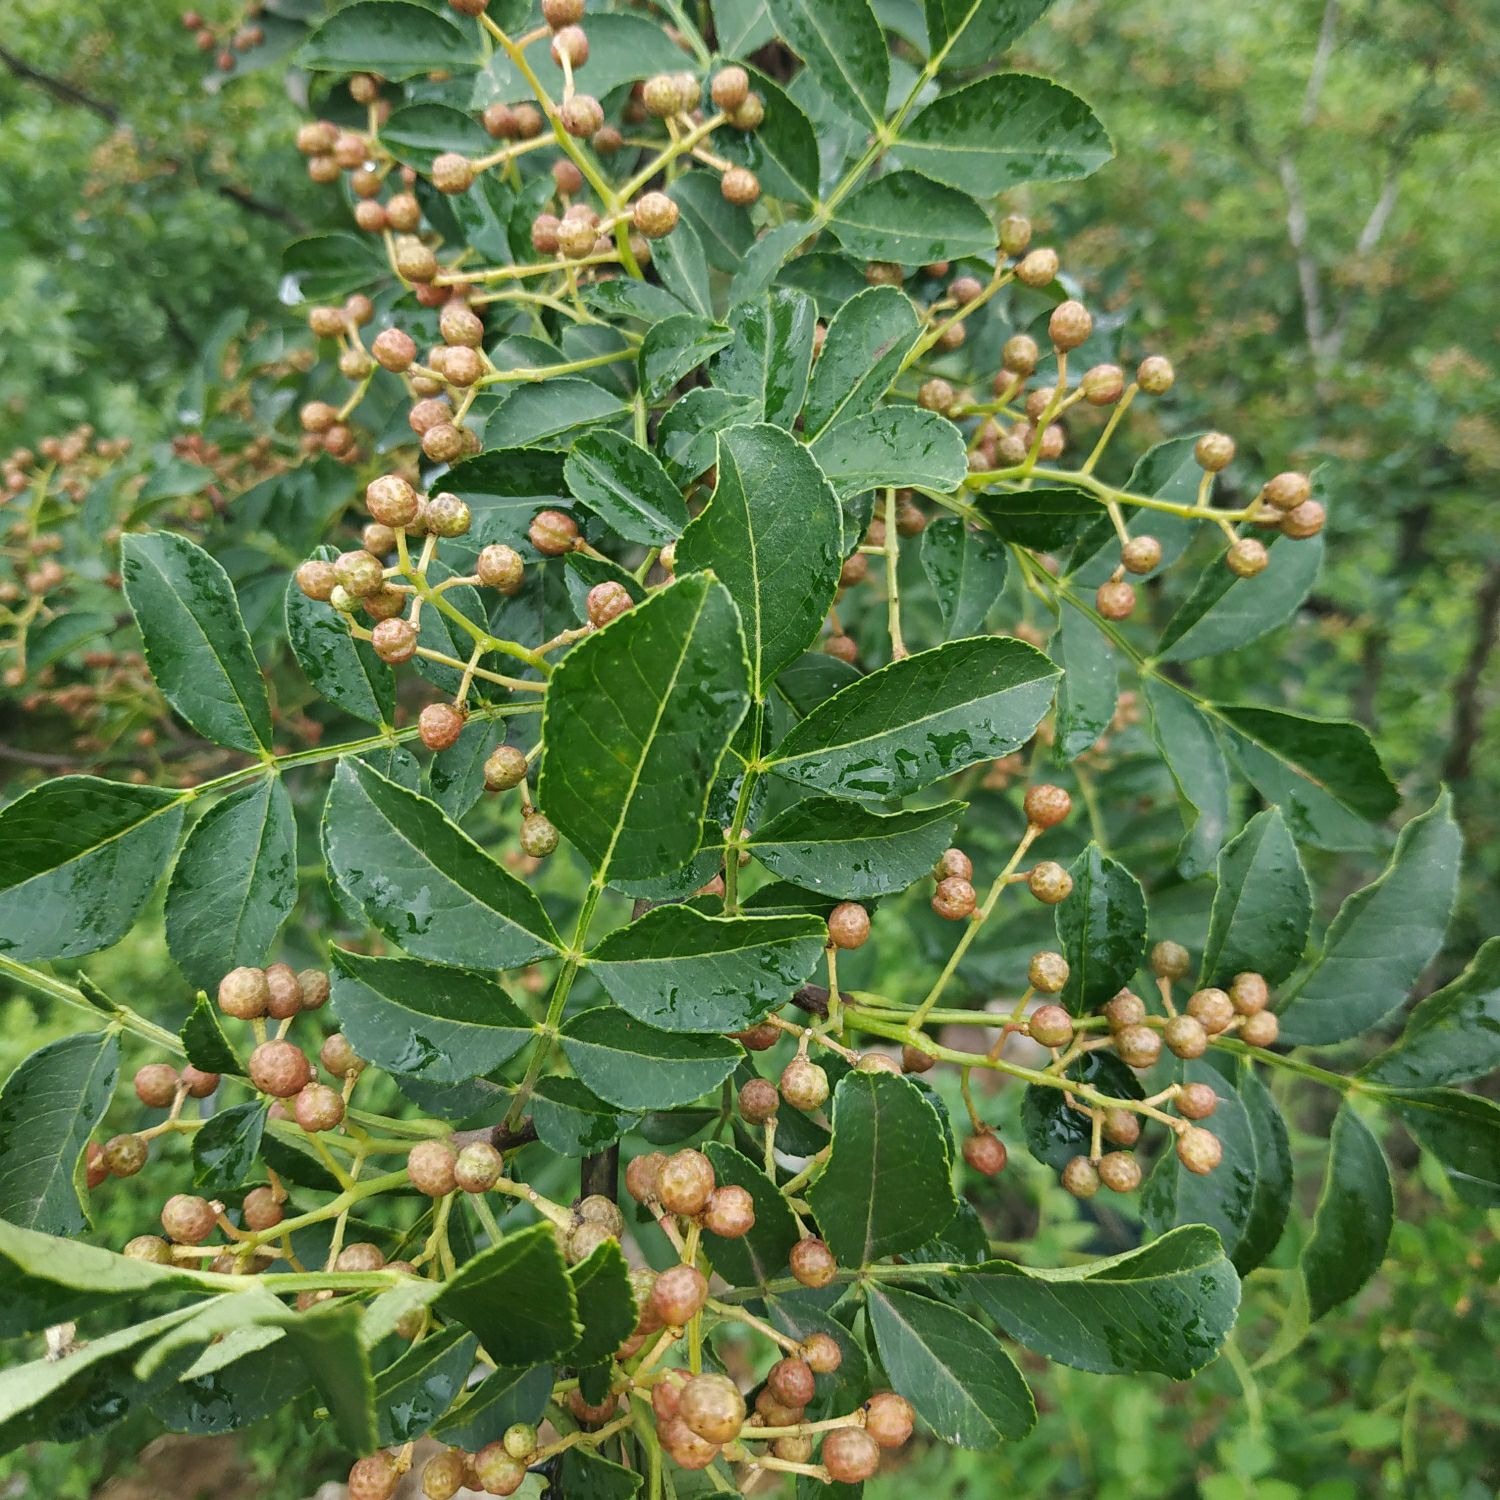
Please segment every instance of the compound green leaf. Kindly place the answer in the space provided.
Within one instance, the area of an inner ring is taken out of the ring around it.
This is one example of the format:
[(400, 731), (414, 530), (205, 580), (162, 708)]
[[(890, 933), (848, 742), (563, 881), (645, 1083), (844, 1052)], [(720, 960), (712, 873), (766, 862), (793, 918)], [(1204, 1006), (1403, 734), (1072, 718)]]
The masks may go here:
[(183, 794), (169, 789), (118, 783), (89, 776), (64, 776), (41, 784), (0, 810), (0, 951), (18, 959), (75, 957), (112, 945), (128, 931), (156, 886), (177, 842), (184, 813)]
[(1214, 1359), (1235, 1322), (1240, 1295), (1239, 1279), (1216, 1234), (1204, 1225), (1190, 1225), (1172, 1230), (1143, 1247), (1078, 1267), (1036, 1270), (1002, 1260), (989, 1261), (963, 1274), (962, 1286), (1010, 1337), (1045, 1357), (1076, 1368), (1103, 1374), (1154, 1373), (1185, 1380)]
[(843, 1267), (854, 1268), (910, 1251), (941, 1230), (958, 1210), (949, 1163), (947, 1130), (930, 1095), (906, 1078), (852, 1071), (838, 1081), (832, 1105), (833, 1141), (828, 1164), (807, 1193), (824, 1238)]
[(642, 1490), (645, 1480), (641, 1474), (603, 1457), (599, 1453), (574, 1446), (562, 1452), (560, 1463), (561, 1493), (585, 1497), (589, 1500), (630, 1500)]
[(719, 52), (726, 58), (744, 59), (774, 37), (776, 29), (769, 15), (767, 0), (710, 0)]
[(726, 1240), (710, 1234), (701, 1242), (716, 1272), (734, 1286), (762, 1285), (785, 1274), (791, 1249), (800, 1237), (795, 1220), (783, 1194), (757, 1164), (741, 1153), (720, 1142), (709, 1141), (702, 1148), (714, 1166), (717, 1183), (745, 1188), (753, 1198), (755, 1221), (747, 1236)]
[(955, 490), (968, 472), (964, 436), (954, 424), (941, 415), (912, 406), (901, 405), (884, 407), (842, 420), (821, 433), (811, 451), (830, 482), (842, 497), (850, 497), (875, 488), (913, 486), (948, 492)]
[(210, 991), (228, 970), (238, 966), (263, 964), (278, 931), (297, 903), (297, 845), (295, 819), (289, 795), (280, 777), (268, 775), (215, 803), (193, 827), (178, 856), (167, 891), (164, 917), (168, 949), (192, 985)]
[(1174, 1226), (1204, 1224), (1217, 1232), (1227, 1254), (1235, 1258), (1256, 1206), (1257, 1160), (1255, 1143), (1247, 1110), (1234, 1086), (1206, 1059), (1184, 1063), (1183, 1081), (1205, 1083), (1214, 1088), (1219, 1101), (1208, 1126), (1221, 1142), (1223, 1155), (1220, 1165), (1207, 1175), (1196, 1175), (1181, 1165), (1174, 1150), (1165, 1150), (1146, 1183), (1141, 1200), (1142, 1219), (1151, 1235), (1161, 1235)]
[(1376, 1273), (1384, 1256), (1393, 1221), (1394, 1205), (1389, 1169), (1378, 1139), (1346, 1103), (1335, 1117), (1330, 1134), (1330, 1149), (1322, 1194), (1317, 1205), (1311, 1236), (1303, 1247), (1300, 1264), (1307, 1290), (1310, 1318), (1315, 1320), (1353, 1295)]
[(467, 1394), (435, 1428), (435, 1434), (444, 1441), (474, 1452), (489, 1442), (499, 1440), (510, 1425), (522, 1421), (534, 1424), (539, 1422), (551, 1393), (555, 1372), (548, 1364), (530, 1368), (498, 1368)]
[(475, 67), (478, 61), (476, 43), (443, 15), (407, 0), (359, 0), (330, 16), (312, 34), (296, 55), (298, 63), (309, 70), (345, 74), (365, 72), (396, 82), (434, 71), (461, 71)]
[(108, 1107), (118, 1076), (120, 1044), (114, 1033), (88, 1032), (50, 1042), (21, 1061), (0, 1090), (0, 1217), (12, 1224), (57, 1235), (77, 1235), (90, 1227), (80, 1169), (84, 1149)]
[(1500, 1105), (1484, 1096), (1446, 1088), (1391, 1091), (1383, 1097), (1393, 1107), (1419, 1144), (1441, 1163), (1460, 1198), (1484, 1208), (1500, 1207)]
[(568, 1274), (574, 1290), (578, 1319), (582, 1332), (576, 1345), (567, 1352), (568, 1362), (580, 1369), (607, 1360), (630, 1335), (636, 1323), (637, 1311), (628, 1266), (618, 1244), (608, 1240), (595, 1248), (584, 1261), (569, 1268)]
[(1381, 821), (1399, 807), (1399, 796), (1365, 728), (1351, 721), (1319, 719), (1253, 706), (1215, 705), (1210, 712), (1235, 734), (1235, 751), (1249, 779), (1267, 800), (1280, 805), (1293, 834), (1300, 840), (1329, 849), (1364, 848), (1369, 842), (1366, 823)]
[(887, 42), (868, 0), (768, 0), (768, 9), (778, 35), (795, 51), (830, 99), (851, 116), (877, 126), (883, 125), (890, 82), (890, 63)]
[[(1062, 1089), (1045, 1085), (1029, 1085), (1023, 1097), (1021, 1119), (1028, 1149), (1037, 1160), (1059, 1172), (1073, 1156), (1090, 1152), (1091, 1126), (1089, 1116), (1073, 1108)], [(1082, 1055), (1066, 1068), (1065, 1076), (1091, 1087), (1112, 1098), (1144, 1098), (1144, 1091), (1135, 1073), (1111, 1053), (1093, 1052)]]
[(749, 704), (742, 634), (731, 593), (709, 574), (685, 576), (575, 646), (550, 679), (542, 725), (543, 750), (538, 785), (538, 803), (600, 876), (629, 880), (665, 874), (685, 864), (697, 850), (709, 794), (721, 760)]
[[(579, 84), (601, 100), (623, 84), (683, 68), (684, 57), (664, 28), (643, 15), (604, 10), (590, 11), (586, 21), (590, 47), (586, 70), (579, 75)], [(494, 101), (514, 102), (534, 99), (532, 87), (502, 48), (496, 47), (483, 71), (476, 76), (469, 106), (477, 110)], [(549, 55), (550, 32), (534, 33), (525, 50), (529, 65), (538, 76), (556, 78), (556, 68)], [(517, 10), (512, 32), (522, 30), (530, 7), (523, 5)]]
[(813, 797), (797, 802), (756, 829), (748, 845), (753, 855), (777, 876), (806, 888), (843, 899), (866, 899), (902, 891), (931, 870), (939, 855), (951, 845), (958, 820), (967, 804), (955, 801), (928, 808), (882, 814), (835, 799)]
[(1069, 977), (1060, 999), (1076, 1016), (1099, 1007), (1130, 982), (1143, 960), (1147, 931), (1147, 913), (1144, 893), (1133, 875), (1123, 865), (1105, 855), (1092, 841), (1069, 868), (1074, 884), (1069, 896), (1053, 909), (1060, 950), (1069, 963)]
[(785, 1002), (793, 990), (811, 974), (822, 956), (827, 938), (826, 923), (815, 917), (710, 917), (682, 904), (662, 905), (606, 936), (587, 956), (588, 966), (619, 1006), (641, 1021), (667, 1031), (720, 1033), (745, 1029)]
[(1440, 947), (1457, 896), (1463, 837), (1452, 816), (1450, 795), (1444, 790), (1430, 809), (1404, 825), (1387, 868), (1376, 881), (1348, 897), (1329, 927), (1321, 955), (1280, 1013), (1283, 1039), (1294, 1044), (1326, 1044), (1344, 1041), (1367, 1030), (1400, 1005)]
[(1217, 869), (1218, 880), (1203, 957), (1202, 982), (1227, 988), (1237, 973), (1259, 972), (1273, 986), (1285, 979), (1297, 965), (1305, 948), (1312, 909), (1311, 893), (1298, 851), (1279, 809), (1272, 807), (1256, 815), (1220, 853)]
[(187, 1058), (192, 1065), (205, 1072), (223, 1074), (244, 1075), (244, 1067), (238, 1060), (221, 1024), (218, 1011), (201, 992), (180, 1032)]
[(866, 1306), (877, 1349), (893, 1389), (904, 1396), (940, 1440), (953, 1445), (985, 1451), (1024, 1437), (1036, 1423), (1036, 1406), (1024, 1378), (995, 1336), (962, 1311), (928, 1297), (877, 1282), (866, 1288)]
[(602, 1150), (621, 1138), (636, 1122), (637, 1116), (607, 1103), (595, 1095), (577, 1079), (558, 1075), (548, 1075), (539, 1080), (531, 1101), (532, 1115), (540, 1140), (551, 1150), (563, 1156), (580, 1157)]
[(1004, 544), (992, 533), (969, 528), (959, 517), (946, 515), (934, 518), (923, 533), (920, 549), (921, 563), (940, 612), (946, 639), (970, 636), (980, 631), (988, 614), (1004, 588), (1009, 558)]
[(1050, 704), (1058, 671), (1043, 653), (1011, 637), (982, 637), (954, 641), (907, 657), (858, 680), (818, 705), (794, 726), (771, 755), (772, 770), (783, 777), (834, 795), (855, 799), (905, 795), (973, 763), (1005, 755), (1027, 741)]
[(1323, 556), (1322, 535), (1310, 539), (1289, 541), (1283, 537), (1273, 537), (1266, 569), (1252, 578), (1241, 578), (1229, 570), (1222, 558), (1203, 572), (1190, 595), (1169, 620), (1156, 650), (1156, 660), (1187, 661), (1240, 648), (1290, 620), (1314, 584)]
[(837, 589), (843, 548), (841, 511), (837, 500), (812, 457), (788, 432), (765, 423), (728, 429), (719, 436), (717, 482), (710, 502), (686, 529), (676, 549), (678, 570), (710, 569), (728, 591), (743, 623), (749, 654), (751, 692), (760, 697), (773, 677), (798, 657), (816, 637)]
[(1234, 1254), (1235, 1268), (1244, 1275), (1270, 1257), (1280, 1240), (1290, 1211), (1293, 1180), (1290, 1144), (1286, 1124), (1271, 1093), (1247, 1060), (1238, 1075), (1239, 1096), (1246, 1111), (1255, 1158), (1256, 1181), (1251, 1210)]
[(555, 449), (569, 449), (579, 430), (616, 419), (629, 409), (619, 396), (599, 383), (580, 376), (560, 376), (515, 387), (486, 423), (484, 438), (486, 449), (513, 447)]
[[(390, 724), (394, 715), (394, 675), (390, 666), (380, 660), (368, 642), (355, 640), (343, 618), (327, 604), (307, 598), (293, 579), (288, 584), (284, 607), (287, 636), (301, 669), (320, 696), (353, 716), (373, 724)], [(338, 554), (331, 546), (315, 550), (314, 558), (329, 561)]]
[(508, 1235), (461, 1266), (434, 1301), (434, 1310), (472, 1330), (489, 1358), (503, 1365), (521, 1366), (531, 1359), (550, 1359), (571, 1349), (578, 1340), (577, 1302), (553, 1225), (542, 1223)]
[(711, 320), (714, 314), (707, 259), (700, 237), (690, 222), (683, 217), (670, 235), (653, 242), (653, 263), (663, 286), (692, 312)]
[(655, 547), (673, 541), (687, 527), (689, 516), (682, 496), (653, 454), (622, 435), (610, 432), (596, 432), (580, 437), (569, 453), (563, 469), (570, 492), (625, 540)]
[(910, 171), (896, 171), (868, 182), (835, 208), (829, 226), (847, 252), (854, 256), (911, 266), (994, 253), (995, 231), (988, 215), (972, 197)]
[(1054, 551), (1070, 543), (1088, 524), (1099, 517), (1100, 501), (1088, 491), (1070, 486), (1052, 486), (1030, 490), (981, 493), (975, 497), (975, 505), (995, 534), (1004, 541), (1013, 542), (1037, 551)]
[(399, 162), (429, 176), (437, 155), (453, 152), (472, 157), (484, 156), (494, 144), (483, 126), (469, 114), (437, 101), (420, 101), (395, 109), (380, 127), (379, 142)]
[(941, 55), (947, 68), (957, 69), (990, 63), (1051, 7), (1053, 0), (924, 0), (930, 54)]
[(735, 339), (713, 359), (710, 372), (715, 387), (757, 402), (767, 423), (790, 430), (802, 408), (807, 393), (816, 324), (816, 304), (802, 292), (782, 288), (734, 307), (727, 318)]
[(669, 1109), (690, 1103), (717, 1086), (733, 1071), (743, 1054), (739, 1046), (728, 1038), (657, 1030), (613, 1007), (598, 1007), (573, 1016), (564, 1026), (560, 1038), (563, 1052), (580, 1080), (598, 1097), (625, 1110), (639, 1111)]
[(455, 1083), (489, 1074), (513, 1056), (534, 1036), (534, 1028), (492, 975), (406, 957), (374, 958), (334, 947), (330, 955), (333, 964), (332, 1005), (356, 1055), (392, 1072), (436, 1083)]
[(331, 874), (347, 897), (361, 907), (377, 929), (414, 955), (479, 968), (503, 968), (521, 965), (553, 952), (559, 940), (536, 894), (480, 848), (431, 801), (390, 781), (358, 759), (346, 758), (340, 761), (325, 809), (324, 838)]
[(1089, 176), (1113, 157), (1113, 148), (1105, 128), (1084, 99), (1048, 79), (1021, 73), (997, 73), (934, 100), (902, 126), (895, 148), (903, 164), (937, 181), (988, 200), (1024, 182), (1074, 179)]
[(910, 299), (896, 287), (877, 285), (859, 293), (841, 306), (829, 323), (823, 348), (814, 367), (803, 415), (807, 442), (814, 442), (832, 423), (862, 414), (878, 405), (919, 335), (920, 327)]
[(256, 1100), (216, 1112), (192, 1137), (192, 1154), (194, 1165), (194, 1186), (213, 1196), (231, 1192), (248, 1181), (255, 1167), (267, 1117), (267, 1107)]
[(1376, 1082), (1403, 1088), (1442, 1086), (1484, 1076), (1500, 1065), (1500, 938), (1494, 938), (1482, 945), (1466, 969), (1456, 979), (1414, 1008), (1401, 1039), (1364, 1069), (1362, 1076)]
[(255, 753), (271, 748), (271, 723), (266, 691), (229, 577), (216, 559), (183, 536), (161, 532), (127, 534), (120, 543), (125, 596), (141, 630), (147, 662), (154, 679), (174, 709), (199, 733), (229, 748)]
[(447, 1411), (474, 1369), (477, 1340), (463, 1328), (447, 1328), (433, 1333), (409, 1349), (375, 1377), (374, 1394), (378, 1442), (384, 1447), (410, 1442), (424, 1435)]
[(339, 1441), (352, 1452), (370, 1452), (376, 1445), (374, 1386), (368, 1352), (361, 1336), (361, 1310), (353, 1304), (336, 1302), (315, 1307), (304, 1313), (285, 1312), (286, 1333), (295, 1348), (301, 1366), (309, 1373), (323, 1398)]
[(1186, 880), (1212, 869), (1223, 842), (1230, 818), (1228, 772), (1221, 749), (1208, 720), (1186, 696), (1164, 681), (1150, 676), (1145, 682), (1146, 699), (1150, 708), (1152, 737), (1165, 760), (1185, 807), (1191, 811), (1192, 821), (1177, 852), (1177, 869)]
[(641, 387), (648, 401), (660, 401), (683, 379), (732, 341), (732, 333), (708, 319), (689, 313), (682, 313), (653, 324), (644, 337), (637, 356)]
[(1052, 656), (1064, 672), (1058, 689), (1057, 730), (1054, 753), (1061, 763), (1071, 761), (1092, 747), (1111, 724), (1118, 699), (1119, 660), (1111, 641), (1081, 610), (1063, 608), (1052, 644)]
[(819, 187), (819, 164), (818, 136), (805, 111), (775, 82), (754, 68), (748, 69), (752, 89), (763, 99), (764, 118), (754, 131), (720, 131), (714, 138), (715, 146), (729, 160), (755, 172), (767, 195), (811, 207), (816, 201)]

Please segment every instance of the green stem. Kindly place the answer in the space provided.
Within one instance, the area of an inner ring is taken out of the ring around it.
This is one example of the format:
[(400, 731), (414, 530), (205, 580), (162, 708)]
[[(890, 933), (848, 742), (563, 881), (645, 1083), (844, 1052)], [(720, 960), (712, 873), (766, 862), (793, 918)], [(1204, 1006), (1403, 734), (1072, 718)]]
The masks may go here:
[(110, 1001), (110, 1010), (89, 1000), (82, 991), (60, 979), (0, 954), (0, 973), (31, 989), (70, 1006), (98, 1016), (108, 1016), (114, 1024), (162, 1047), (179, 1057), (185, 1057), (185, 1049), (177, 1036), (126, 1006)]

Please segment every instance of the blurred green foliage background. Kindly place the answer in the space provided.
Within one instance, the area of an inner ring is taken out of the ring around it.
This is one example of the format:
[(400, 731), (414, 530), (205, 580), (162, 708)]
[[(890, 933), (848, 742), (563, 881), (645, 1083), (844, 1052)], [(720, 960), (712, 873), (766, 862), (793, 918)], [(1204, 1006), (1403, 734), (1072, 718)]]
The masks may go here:
[[(1021, 190), (1011, 207), (1031, 214), (1090, 303), (1124, 317), (1126, 349), (1168, 353), (1180, 380), (1130, 436), (1136, 444), (1213, 424), (1236, 436), (1245, 475), (1308, 466), (1329, 500), (1328, 561), (1301, 618), (1236, 655), (1193, 666), (1204, 689), (1369, 722), (1411, 809), (1427, 806), (1441, 781), (1453, 787), (1468, 849), (1460, 912), (1423, 991), (1448, 979), (1490, 930), (1500, 881), (1500, 648), (1500, 348), (1500, 304), (1490, 269), (1500, 229), (1500, 8), (1486, 0), (1062, 0), (1022, 42), (1008, 65), (1055, 75), (1090, 99), (1113, 132), (1118, 159), (1090, 181)], [(296, 325), (277, 300), (279, 248), (302, 228), (344, 227), (337, 209), (307, 182), (290, 139), (302, 115), (279, 48), (274, 12), (306, 10), (302, 0), (271, 0), (267, 42), (222, 75), (167, 0), (7, 0), (0, 40), (0, 450), (86, 420), (164, 466), (172, 436), (230, 422), (204, 395), (225, 374), (225, 318), (274, 340)], [(1244, 1317), (1229, 1354), (1190, 1385), (1112, 1381), (1049, 1365), (1030, 1370), (1043, 1411), (1033, 1438), (999, 1457), (928, 1449), (870, 1487), (870, 1496), (987, 1497), (1004, 1490), (1105, 1500), (1364, 1500), (1368, 1495), (1477, 1500), (1500, 1487), (1500, 1316), (1495, 1216), (1465, 1206), (1396, 1139), (1401, 1216), (1384, 1271), (1360, 1298), (1301, 1337), (1276, 1266), (1295, 1262), (1292, 1239), (1247, 1284)], [(284, 1416), (225, 1443), (228, 1457), (153, 1448), (134, 1422), (77, 1449), (22, 1452), (0, 1460), (5, 1497), (310, 1495), (341, 1466), (325, 1437)], [(1131, 1243), (1130, 1209), (1083, 1209), (1019, 1151), (985, 1212), (1043, 1265)], [(91, 974), (149, 1014), (175, 1014), (183, 989), (162, 948), (140, 935), (88, 963)], [(1150, 801), (1125, 732), (1099, 781), (1116, 846), (1150, 840), (1136, 816)], [(0, 1073), (79, 1019), (0, 992)], [(874, 955), (893, 994), (939, 940), (921, 902), (911, 901), (911, 942)], [(1376, 857), (1321, 856), (1314, 871), (1327, 910), (1379, 867)], [(0, 775), (33, 776), (25, 710), (0, 701)], [(1299, 1161), (1317, 1163), (1322, 1102), (1291, 1087), (1285, 1099)], [(976, 972), (1034, 944), (1019, 923), (976, 954)], [(226, 39), (246, 20), (228, 0), (206, 0), (201, 14)], [(134, 1233), (123, 1194), (101, 1204), (102, 1235)], [(1020, 1103), (1011, 1089), (987, 1105), (1002, 1132)], [(174, 1168), (166, 1155), (148, 1170), (166, 1183)]]

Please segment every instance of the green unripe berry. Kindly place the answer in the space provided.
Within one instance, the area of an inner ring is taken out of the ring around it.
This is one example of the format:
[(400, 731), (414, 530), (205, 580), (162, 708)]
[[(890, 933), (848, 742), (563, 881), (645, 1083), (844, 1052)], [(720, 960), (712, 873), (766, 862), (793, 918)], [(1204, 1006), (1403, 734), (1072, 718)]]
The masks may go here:
[(1072, 1195), (1081, 1199), (1089, 1199), (1096, 1195), (1101, 1184), (1100, 1176), (1094, 1164), (1086, 1156), (1078, 1155), (1069, 1160), (1064, 1167), (1061, 1176), (1062, 1186)]
[(524, 853), (533, 858), (543, 858), (555, 851), (559, 842), (559, 833), (553, 824), (541, 813), (533, 812), (523, 819), (519, 837), (520, 845)]
[(525, 780), (528, 766), (525, 754), (514, 746), (502, 745), (494, 750), (486, 760), (483, 768), (484, 784), (488, 791), (499, 792), (511, 789)]

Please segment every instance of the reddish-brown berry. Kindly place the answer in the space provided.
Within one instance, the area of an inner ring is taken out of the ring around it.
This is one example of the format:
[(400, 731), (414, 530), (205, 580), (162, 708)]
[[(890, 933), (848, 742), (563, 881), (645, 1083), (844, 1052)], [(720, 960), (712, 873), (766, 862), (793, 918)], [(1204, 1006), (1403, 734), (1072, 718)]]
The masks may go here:
[(837, 1274), (837, 1263), (830, 1249), (822, 1239), (809, 1236), (798, 1241), (792, 1248), (789, 1255), (789, 1267), (794, 1277), (805, 1286), (817, 1289), (830, 1284)]
[(663, 1161), (658, 1174), (656, 1195), (664, 1208), (675, 1215), (694, 1216), (703, 1210), (715, 1188), (715, 1172), (707, 1156), (693, 1149), (684, 1149)]
[(216, 1214), (212, 1205), (203, 1198), (187, 1194), (176, 1194), (167, 1201), (161, 1212), (162, 1226), (168, 1238), (178, 1244), (199, 1245), (208, 1239), (216, 1227)]
[(968, 880), (958, 876), (950, 876), (939, 881), (931, 901), (932, 908), (939, 916), (949, 920), (963, 920), (975, 913), (977, 898), (973, 885)]
[(1056, 905), (1066, 899), (1073, 889), (1072, 877), (1061, 865), (1051, 861), (1045, 861), (1035, 865), (1028, 876), (1028, 887), (1034, 897), (1045, 904)]
[(962, 1146), (962, 1154), (970, 1167), (986, 1176), (995, 1176), (1005, 1169), (1009, 1154), (1003, 1142), (991, 1131), (986, 1129), (978, 1132), (965, 1139)]
[(870, 927), (869, 912), (856, 902), (841, 902), (833, 908), (827, 919), (829, 938), (833, 946), (842, 949), (855, 949), (861, 947), (869, 937)]
[(1190, 1126), (1178, 1135), (1176, 1145), (1177, 1158), (1186, 1169), (1198, 1175), (1205, 1175), (1213, 1171), (1222, 1161), (1222, 1145), (1218, 1137), (1208, 1130), (1195, 1126)]
[(168, 1108), (175, 1098), (179, 1082), (178, 1074), (171, 1065), (163, 1063), (146, 1064), (137, 1071), (134, 1080), (134, 1088), (139, 1101), (150, 1108)]
[(456, 1153), (446, 1141), (428, 1140), (417, 1143), (408, 1154), (407, 1171), (413, 1186), (420, 1192), (432, 1198), (442, 1197), (456, 1190)]
[(792, 1108), (805, 1112), (820, 1108), (828, 1100), (829, 1084), (825, 1070), (804, 1056), (798, 1056), (788, 1063), (780, 1077), (780, 1091), (783, 1098)]
[(298, 1093), (294, 1102), (294, 1114), (297, 1122), (306, 1132), (315, 1133), (335, 1129), (342, 1123), (345, 1111), (344, 1101), (339, 1091), (319, 1082), (310, 1082)]
[(824, 1437), (821, 1450), (822, 1463), (835, 1483), (858, 1484), (873, 1476), (879, 1468), (880, 1450), (875, 1439), (864, 1429), (850, 1426), (832, 1429)]
[(665, 1327), (684, 1327), (702, 1307), (708, 1295), (708, 1284), (702, 1273), (695, 1266), (677, 1265), (658, 1274), (651, 1296), (652, 1308)]

